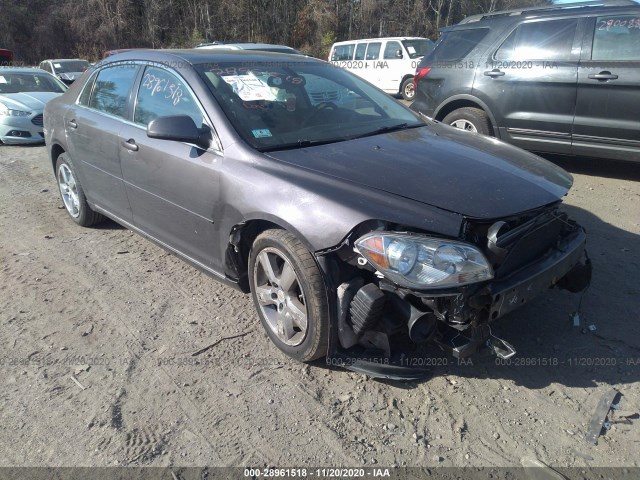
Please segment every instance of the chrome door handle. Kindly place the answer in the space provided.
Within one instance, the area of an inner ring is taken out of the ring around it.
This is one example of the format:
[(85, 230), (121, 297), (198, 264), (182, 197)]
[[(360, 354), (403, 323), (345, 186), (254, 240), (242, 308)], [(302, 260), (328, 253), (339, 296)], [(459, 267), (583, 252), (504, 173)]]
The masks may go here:
[(484, 74), (486, 76), (492, 77), (493, 78), (506, 75), (505, 74), (505, 72), (503, 72), (497, 69), (496, 69), (489, 71), (485, 71)]
[(75, 120), (75, 119), (73, 120), (69, 120), (68, 122), (68, 126), (73, 129), (76, 129), (78, 125), (77, 124)]

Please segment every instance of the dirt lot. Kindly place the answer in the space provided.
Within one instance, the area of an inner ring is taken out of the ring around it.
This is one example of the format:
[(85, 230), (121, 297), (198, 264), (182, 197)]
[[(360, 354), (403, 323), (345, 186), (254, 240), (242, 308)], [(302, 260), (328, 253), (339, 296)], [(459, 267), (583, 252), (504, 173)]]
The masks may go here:
[[(578, 308), (579, 296), (554, 290), (499, 322), (495, 329), (519, 351), (511, 365), (498, 365), (491, 356), (460, 366), (453, 359), (433, 370), (433, 377), (423, 382), (382, 382), (319, 363), (309, 366), (289, 361), (265, 338), (249, 297), (222, 286), (142, 238), (110, 222), (94, 230), (77, 227), (62, 208), (44, 147), (2, 147), (0, 158), (0, 466), (208, 465), (213, 466), (394, 466), (519, 466), (523, 457), (536, 458), (552, 466), (639, 466), (640, 442), (640, 319), (640, 177), (638, 165), (554, 159), (574, 174), (576, 184), (566, 201), (568, 211), (587, 228), (595, 279), (582, 300), (583, 326), (595, 325), (595, 331), (572, 326), (569, 314)], [(594, 447), (583, 437), (600, 397), (613, 387), (624, 395), (612, 427)], [(245, 335), (223, 341), (195, 358), (192, 353), (227, 336)]]

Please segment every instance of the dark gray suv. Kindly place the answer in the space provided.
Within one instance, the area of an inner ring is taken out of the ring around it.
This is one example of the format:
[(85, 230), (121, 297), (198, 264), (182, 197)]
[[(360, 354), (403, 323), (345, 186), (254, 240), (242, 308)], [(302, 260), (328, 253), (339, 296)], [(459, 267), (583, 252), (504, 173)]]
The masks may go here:
[[(136, 51), (115, 55), (86, 73), (65, 95), (48, 103), (45, 112), (45, 136), (53, 171), (68, 215), (80, 226), (94, 225), (105, 216), (145, 236), (220, 281), (252, 294), (256, 309), (269, 338), (287, 355), (305, 362), (328, 355), (329, 362), (387, 377), (416, 376), (415, 366), (425, 366), (431, 339), (459, 357), (487, 347), (505, 358), (515, 353), (510, 345), (491, 334), (489, 324), (552, 286), (580, 292), (590, 281), (590, 265), (585, 255), (585, 232), (561, 210), (560, 202), (572, 184), (571, 176), (554, 165), (520, 149), (424, 119), (355, 75), (313, 58), (272, 53), (185, 51)], [(336, 104), (315, 94), (323, 89), (346, 92)]]
[(435, 50), (423, 59), (416, 72), (417, 92), (412, 108), (432, 118), (460, 128), (494, 136), (517, 146), (534, 151), (640, 161), (640, 4), (623, 0), (561, 5), (499, 12), (469, 17), (457, 25), (445, 28)]

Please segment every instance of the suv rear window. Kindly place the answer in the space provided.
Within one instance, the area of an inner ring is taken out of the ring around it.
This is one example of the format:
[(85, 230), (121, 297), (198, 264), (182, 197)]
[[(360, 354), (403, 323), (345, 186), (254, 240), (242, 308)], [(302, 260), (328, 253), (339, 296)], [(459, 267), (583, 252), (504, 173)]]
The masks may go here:
[(537, 59), (544, 60), (569, 60), (571, 56), (571, 51), (577, 25), (577, 19), (562, 19), (549, 21), (528, 23), (518, 26), (504, 42), (496, 53), (495, 58), (501, 60)]
[(458, 30), (443, 33), (433, 53), (433, 59), (437, 61), (455, 61), (463, 59), (488, 33), (490, 29), (484, 28), (478, 29)]

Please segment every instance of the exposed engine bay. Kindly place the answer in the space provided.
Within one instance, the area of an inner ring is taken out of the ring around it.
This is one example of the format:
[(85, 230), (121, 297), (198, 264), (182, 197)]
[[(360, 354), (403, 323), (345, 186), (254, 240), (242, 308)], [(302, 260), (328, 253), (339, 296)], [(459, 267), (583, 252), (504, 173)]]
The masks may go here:
[[(337, 349), (331, 357), (333, 363), (377, 376), (392, 378), (405, 378), (419, 375), (411, 372), (406, 357), (415, 355), (426, 346), (437, 346), (457, 358), (465, 358), (481, 350), (487, 350), (503, 359), (515, 355), (515, 347), (491, 334), (491, 322), (514, 310), (549, 288), (559, 288), (574, 292), (583, 291), (591, 281), (591, 263), (585, 250), (586, 236), (582, 228), (554, 205), (515, 216), (491, 221), (465, 219), (460, 238), (452, 240), (409, 231), (401, 226), (380, 224), (372, 231), (372, 225), (362, 225), (351, 234), (339, 248), (324, 254), (337, 256), (336, 264), (341, 265), (337, 290)], [(418, 274), (401, 277), (396, 273), (414, 271), (421, 258), (425, 260)], [(431, 288), (419, 288), (418, 281), (428, 281), (436, 285)], [(456, 263), (455, 255), (463, 256), (471, 266)], [(446, 285), (453, 281), (459, 282), (459, 286)]]

